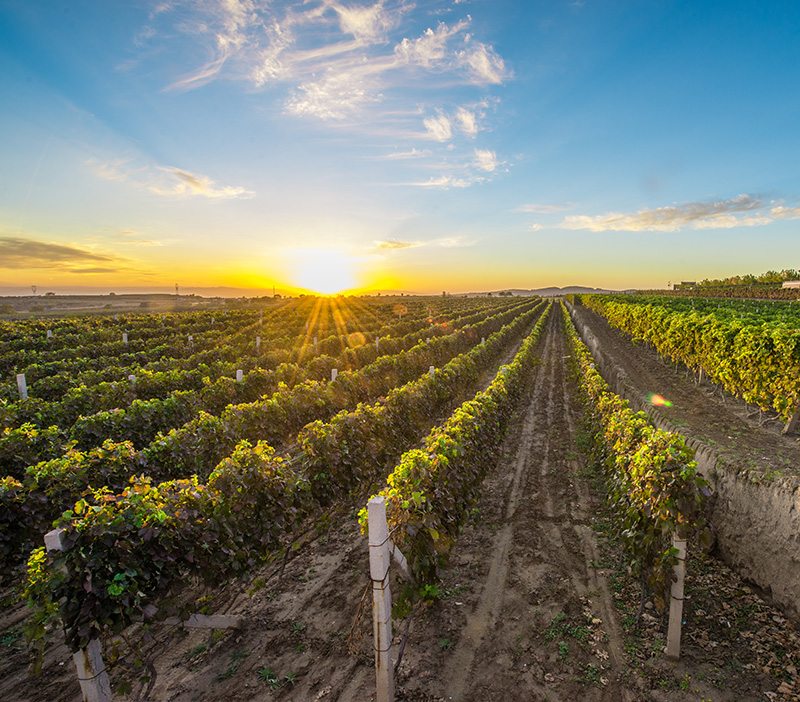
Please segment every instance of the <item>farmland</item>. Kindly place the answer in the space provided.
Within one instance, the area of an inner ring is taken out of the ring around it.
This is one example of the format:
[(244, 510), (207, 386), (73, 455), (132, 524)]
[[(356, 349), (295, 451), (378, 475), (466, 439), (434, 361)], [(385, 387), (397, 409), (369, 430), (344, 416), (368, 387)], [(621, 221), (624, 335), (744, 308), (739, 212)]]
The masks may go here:
[[(394, 656), (408, 633), (405, 654), (397, 673), (399, 700), (527, 698), (576, 699), (762, 699), (766, 691), (788, 701), (797, 697), (797, 644), (790, 605), (774, 611), (717, 558), (699, 555), (716, 529), (716, 553), (759, 582), (731, 518), (717, 524), (706, 500), (709, 484), (694, 468), (694, 441), (701, 441), (734, 471), (796, 491), (800, 449), (763, 411), (788, 418), (798, 404), (791, 388), (784, 393), (695, 384), (696, 355), (662, 361), (653, 349), (612, 328), (594, 309), (616, 321), (611, 300), (588, 298), (572, 312), (599, 340), (608, 360), (624, 367), (631, 388), (670, 400), (659, 412), (680, 433), (661, 432), (624, 407), (598, 372), (561, 306), (536, 299), (445, 298), (342, 302), (322, 300), (285, 301), (262, 310), (211, 311), (84, 320), (27, 320), (3, 325), (2, 500), (6, 650), (0, 686), (6, 698), (68, 700), (80, 697), (68, 652), (103, 639), (113, 685), (143, 699), (368, 699), (374, 689), (366, 549), (359, 512), (376, 492), (386, 496), (393, 539), (409, 559), (415, 587), (392, 581), (398, 610)], [(678, 665), (663, 661), (664, 609), (671, 565), (668, 538), (677, 529), (692, 538), (683, 658)], [(18, 643), (25, 610), (17, 603), (31, 549), (29, 598), (38, 607), (29, 628), (44, 653), (42, 677), (27, 679), (20, 669), (27, 655)], [(238, 631), (192, 632), (165, 622), (199, 612), (240, 614), (245, 622)], [(46, 557), (40, 541), (55, 519), (64, 530), (64, 551)], [(767, 577), (777, 604), (791, 596), (790, 576), (778, 566)], [(640, 572), (649, 585), (640, 618), (637, 586), (627, 572)], [(737, 328), (770, 328), (738, 314)], [(734, 590), (724, 609), (713, 588)], [(789, 339), (793, 318), (774, 321)], [(731, 392), (763, 406), (757, 415)], [(24, 375), (28, 398), (21, 399), (17, 375)], [(753, 529), (770, 529), (767, 513)], [(719, 630), (720, 618), (737, 625)]]

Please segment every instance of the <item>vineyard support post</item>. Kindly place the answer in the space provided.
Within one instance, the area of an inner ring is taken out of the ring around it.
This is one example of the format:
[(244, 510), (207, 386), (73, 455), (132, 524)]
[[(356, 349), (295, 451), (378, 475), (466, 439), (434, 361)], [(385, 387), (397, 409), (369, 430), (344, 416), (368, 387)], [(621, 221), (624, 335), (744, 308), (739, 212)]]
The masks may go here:
[(786, 424), (782, 432), (784, 434), (788, 434), (794, 431), (800, 419), (800, 411), (796, 411), (792, 416)]
[(376, 338), (375, 340), (375, 344), (376, 352), (380, 351), (379, 350), (379, 338)]
[(47, 338), (48, 340), (52, 339), (53, 335), (52, 330), (48, 329), (47, 332)]
[(136, 378), (137, 377), (133, 374), (132, 374), (128, 376), (128, 380), (132, 383), (130, 384), (135, 384)]
[(338, 375), (338, 369), (334, 368), (332, 369), (331, 370), (331, 381), (335, 381)]
[(677, 534), (673, 538), (673, 546), (678, 552), (678, 561), (674, 569), (676, 578), (671, 587), (670, 609), (666, 653), (667, 657), (677, 660), (680, 656), (680, 648), (684, 593), (686, 546), (686, 539), (679, 538)]
[[(91, 639), (86, 647), (73, 654), (73, 659), (76, 667), (77, 675), (81, 688), (83, 702), (112, 702), (112, 693), (109, 678), (102, 657), (102, 649), (99, 639)], [(62, 551), (64, 529), (55, 529), (45, 535), (45, 545), (48, 551)]]
[(435, 371), (435, 366), (431, 365), (429, 368), (429, 375), (432, 377), (434, 375)]
[(236, 382), (242, 382), (243, 380), (243, 370), (239, 368), (236, 372)]
[(394, 685), (391, 658), (391, 600), (389, 584), (389, 568), (391, 559), (385, 501), (383, 496), (375, 496), (368, 502), (370, 573), (373, 586), (373, 627), (376, 674), (376, 702), (394, 702)]
[(122, 341), (124, 344), (128, 344), (128, 337), (127, 333), (123, 333), (122, 336)]
[(28, 398), (28, 391), (26, 379), (24, 374), (17, 374), (16, 377), (17, 385), (20, 399), (24, 400)]
[(314, 336), (316, 337), (313, 337), (313, 341), (315, 350), (315, 353), (319, 353), (318, 337)]
[(260, 348), (261, 339), (260, 336), (256, 336), (256, 350), (258, 351)]
[(705, 379), (705, 375), (704, 371), (702, 367), (700, 367), (698, 375), (698, 385), (703, 385)]

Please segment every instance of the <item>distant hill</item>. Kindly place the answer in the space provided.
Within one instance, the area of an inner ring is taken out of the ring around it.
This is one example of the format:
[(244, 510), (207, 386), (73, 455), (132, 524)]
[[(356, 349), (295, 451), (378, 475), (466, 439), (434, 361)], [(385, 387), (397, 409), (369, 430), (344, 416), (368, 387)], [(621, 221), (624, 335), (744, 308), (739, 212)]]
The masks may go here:
[[(631, 289), (621, 291), (578, 286), (569, 286), (564, 288), (552, 287), (524, 290), (526, 289), (507, 289), (491, 291), (492, 296), (498, 295), (501, 292), (510, 292), (515, 296), (539, 296), (546, 297), (570, 294), (575, 294), (628, 293), (635, 291)], [(467, 297), (482, 296), (487, 295), (487, 292), (475, 292), (471, 293), (467, 293)]]

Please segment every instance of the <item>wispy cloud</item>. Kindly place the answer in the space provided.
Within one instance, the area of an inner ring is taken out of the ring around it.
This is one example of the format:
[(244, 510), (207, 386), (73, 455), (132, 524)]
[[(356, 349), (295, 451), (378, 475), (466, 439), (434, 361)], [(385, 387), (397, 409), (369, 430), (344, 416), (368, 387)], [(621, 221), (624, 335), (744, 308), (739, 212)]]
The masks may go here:
[(242, 187), (220, 185), (206, 175), (194, 174), (183, 169), (159, 166), (151, 164), (137, 166), (132, 159), (116, 159), (105, 163), (91, 162), (87, 164), (99, 177), (110, 181), (126, 182), (164, 197), (176, 198), (193, 197), (202, 197), (212, 199), (242, 199), (252, 197), (254, 193)]
[(480, 171), (493, 172), (504, 162), (499, 161), (495, 151), (489, 150), (475, 149), (474, 153), (475, 155), (474, 164)]
[[(203, 60), (174, 79), (165, 89), (181, 91), (197, 89), (216, 79), (244, 80), (257, 89), (280, 83), (289, 91), (283, 107), (288, 114), (329, 120), (344, 118), (361, 111), (372, 103), (408, 97), (405, 92), (394, 94), (394, 86), (430, 88), (438, 79), (445, 86), (462, 85), (487, 86), (500, 84), (513, 75), (493, 46), (480, 41), (470, 32), (472, 21), (469, 15), (450, 23), (441, 22), (418, 33), (408, 34), (403, 30), (403, 20), (415, 6), (406, 0), (379, 0), (356, 5), (335, 0), (307, 0), (302, 3), (277, 4), (266, 0), (177, 0), (163, 4), (151, 13), (150, 23), (135, 36), (137, 45), (161, 49), (177, 37), (187, 38), (193, 45), (177, 59), (181, 62), (202, 52)], [(465, 133), (475, 133), (468, 117), (463, 123)]]
[(459, 64), (467, 68), (472, 82), (479, 84), (500, 84), (510, 77), (510, 72), (506, 69), (504, 61), (494, 50), (491, 46), (475, 41), (469, 33), (465, 38), (466, 49), (457, 53)]
[(419, 181), (404, 183), (403, 185), (413, 186), (426, 188), (439, 189), (465, 188), (483, 180), (479, 178), (474, 178), (458, 177), (454, 175), (443, 175), (438, 177), (432, 177), (425, 181)]
[(459, 248), (473, 246), (476, 242), (463, 236), (459, 236), (455, 237), (450, 237), (438, 239), (430, 242), (431, 245), (446, 248)]
[(436, 141), (443, 142), (449, 141), (452, 137), (452, 127), (450, 119), (439, 111), (436, 117), (424, 118), (423, 123), (427, 131), (428, 137)]
[[(514, 75), (494, 46), (481, 40), (480, 32), (462, 4), (449, 3), (450, 17), (429, 26), (416, 24), (424, 13), (410, 0), (308, 0), (286, 3), (269, 0), (164, 0), (150, 14), (149, 25), (135, 35), (143, 58), (174, 52), (170, 65), (184, 67), (165, 88), (177, 91), (197, 90), (212, 81), (229, 80), (277, 101), (285, 116), (336, 126), (338, 135), (351, 128), (362, 142), (366, 135), (394, 138), (416, 148), (397, 148), (397, 159), (441, 156), (442, 149), (430, 151), (425, 145), (440, 144), (481, 173), (483, 178), (457, 172), (444, 179), (421, 180), (418, 184), (428, 187), (463, 187), (484, 181), (500, 162), (475, 156), (474, 145), (481, 133), (492, 130), (486, 113), (500, 103), (490, 92)], [(236, 198), (253, 195), (243, 188), (215, 184), (211, 179), (175, 168), (142, 174), (137, 181), (161, 196)], [(104, 177), (120, 177), (119, 170), (111, 170)]]
[(116, 272), (125, 266), (123, 261), (111, 255), (94, 252), (74, 246), (44, 242), (18, 237), (0, 237), (0, 268), (15, 269), (35, 268), (77, 272)]
[(412, 148), (411, 150), (391, 153), (384, 156), (384, 158), (390, 160), (397, 159), (401, 160), (406, 159), (417, 159), (429, 156), (431, 152), (428, 150), (423, 150)]
[(342, 73), (331, 71), (320, 80), (301, 85), (295, 90), (285, 106), (288, 113), (301, 116), (312, 116), (325, 120), (331, 119), (336, 120), (344, 119), (354, 111), (370, 102), (380, 101), (380, 95), (373, 89), (368, 78), (356, 72)]
[(524, 204), (512, 211), (527, 213), (544, 214), (566, 210), (574, 206), (574, 203), (566, 202), (566, 203), (547, 205), (549, 204)]
[(435, 67), (445, 63), (448, 58), (452, 61), (453, 56), (448, 49), (448, 44), (451, 38), (465, 30), (469, 24), (465, 19), (449, 27), (441, 21), (435, 30), (428, 28), (416, 39), (403, 38), (394, 48), (394, 52), (400, 62), (425, 68)]
[(456, 114), (456, 120), (458, 121), (461, 131), (466, 135), (470, 137), (475, 137), (478, 132), (478, 126), (475, 113), (463, 107), (458, 107)]
[(398, 250), (423, 246), (424, 242), (412, 242), (400, 241), (392, 239), (388, 239), (388, 240), (376, 242), (376, 245), (373, 251), (389, 251)]
[(766, 203), (756, 196), (742, 194), (728, 200), (693, 202), (653, 209), (644, 209), (634, 213), (609, 213), (595, 216), (579, 215), (566, 217), (559, 226), (564, 229), (593, 231), (600, 232), (609, 230), (622, 231), (678, 231), (684, 228), (701, 229), (717, 229), (743, 226), (747, 227), (764, 225), (779, 219), (791, 219), (800, 218), (800, 207), (788, 207), (775, 203)]

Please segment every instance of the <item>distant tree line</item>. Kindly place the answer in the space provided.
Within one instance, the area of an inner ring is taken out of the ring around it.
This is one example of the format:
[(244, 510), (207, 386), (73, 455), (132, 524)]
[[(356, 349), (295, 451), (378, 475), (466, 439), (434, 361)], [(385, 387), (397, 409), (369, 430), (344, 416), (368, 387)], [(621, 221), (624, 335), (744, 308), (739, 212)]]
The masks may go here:
[(731, 277), (723, 279), (704, 279), (697, 284), (701, 287), (717, 287), (764, 284), (781, 284), (785, 281), (792, 280), (800, 280), (800, 272), (794, 269), (785, 269), (780, 271), (771, 270), (757, 276), (752, 274)]

